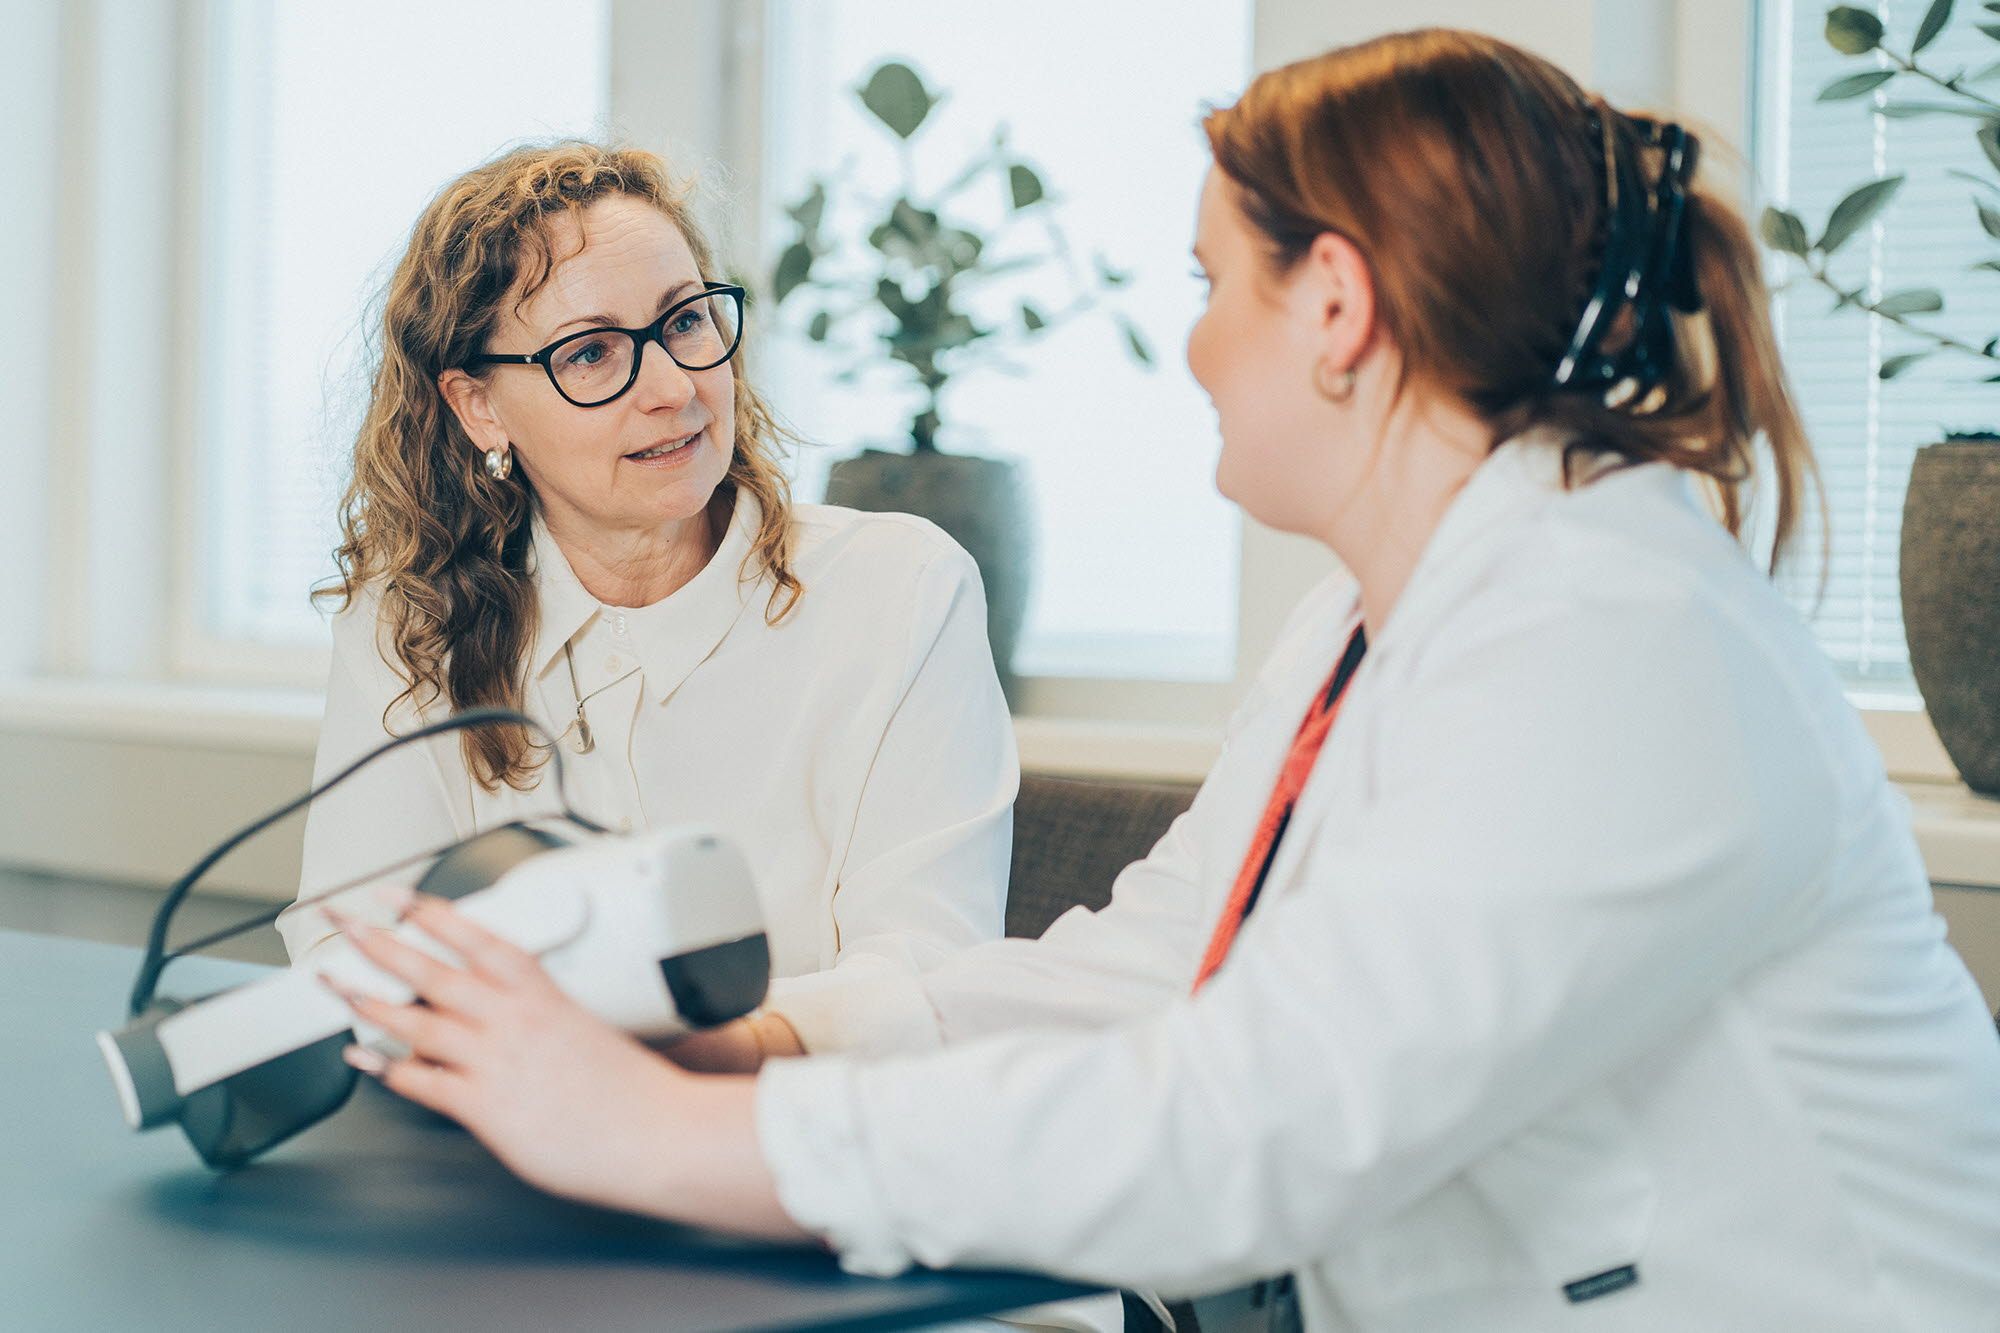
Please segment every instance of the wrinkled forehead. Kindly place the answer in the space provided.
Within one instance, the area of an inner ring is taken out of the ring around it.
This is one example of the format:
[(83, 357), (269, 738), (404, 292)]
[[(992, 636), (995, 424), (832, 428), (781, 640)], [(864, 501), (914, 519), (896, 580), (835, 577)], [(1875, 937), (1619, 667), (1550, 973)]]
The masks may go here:
[(541, 340), (569, 323), (606, 320), (625, 327), (642, 326), (658, 315), (662, 296), (673, 288), (703, 278), (693, 250), (681, 228), (659, 208), (640, 198), (616, 196), (595, 202), (579, 213), (561, 212), (546, 217), (542, 235), (551, 262), (545, 271), (539, 255), (526, 255), (510, 299), (503, 304), (499, 332), (521, 332)]

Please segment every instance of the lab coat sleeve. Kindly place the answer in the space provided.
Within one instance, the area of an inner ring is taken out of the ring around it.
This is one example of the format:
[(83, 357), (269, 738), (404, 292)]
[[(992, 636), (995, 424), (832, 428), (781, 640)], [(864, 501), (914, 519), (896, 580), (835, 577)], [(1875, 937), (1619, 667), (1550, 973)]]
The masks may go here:
[(780, 1062), (759, 1085), (757, 1126), (784, 1205), (859, 1271), (890, 1274), (909, 1264), (1020, 1267), (1173, 1294), (1210, 1290), (1297, 1267), (1399, 1213), (1508, 1137), (1661, 1044), (1796, 930), (1836, 842), (1836, 775), (1787, 679), (1715, 613), (1637, 600), (1592, 606), (1507, 604), (1505, 618), (1458, 626), (1379, 720), (1375, 793), (1344, 846), (1316, 845), (1252, 915), (1229, 962), (1206, 988), (1150, 1017), (1093, 1034), (1020, 1034), (871, 1065), (843, 1060)]
[[(393, 915), (384, 902), (389, 890), (415, 885), (428, 862), (376, 873), (408, 858), (449, 845), (470, 830), (470, 792), (450, 793), (435, 758), (434, 746), (458, 742), (455, 734), (408, 744), (381, 757), (311, 804), (306, 816), (299, 897), (304, 898), (345, 883), (357, 886), (330, 901), (355, 919), (385, 925)], [(375, 599), (366, 592), (335, 620), (324, 718), (314, 764), (315, 787), (393, 735), (420, 724), (408, 704), (400, 705), (385, 723), (385, 712), (403, 689), (401, 681), (376, 650)], [(294, 903), (276, 922), (294, 966), (308, 966), (313, 950), (338, 934), (319, 906)]]
[(929, 559), (918, 578), (902, 685), (865, 778), (831, 908), (839, 947), (833, 966), (823, 972), (774, 981), (767, 1007), (789, 1020), (808, 1050), (878, 1052), (929, 1048), (940, 1042), (939, 1024), (921, 985), (922, 974), (955, 952), (1002, 934), (1012, 835), (1012, 808), (1019, 777), (1011, 719), (993, 666), (980, 576), (970, 557), (952, 543)]

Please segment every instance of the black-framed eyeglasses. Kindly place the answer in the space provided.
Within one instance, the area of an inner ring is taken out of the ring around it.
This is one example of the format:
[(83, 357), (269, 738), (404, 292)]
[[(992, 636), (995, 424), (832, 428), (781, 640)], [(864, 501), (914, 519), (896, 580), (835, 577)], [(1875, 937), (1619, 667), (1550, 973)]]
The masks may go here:
[(706, 282), (703, 291), (678, 302), (644, 328), (594, 327), (566, 336), (532, 354), (481, 354), (470, 357), (463, 368), (468, 370), (488, 365), (540, 365), (559, 394), (568, 402), (579, 407), (596, 407), (622, 396), (637, 380), (645, 343), (656, 342), (682, 370), (693, 372), (711, 369), (731, 359), (741, 343), (745, 290), (739, 286)]

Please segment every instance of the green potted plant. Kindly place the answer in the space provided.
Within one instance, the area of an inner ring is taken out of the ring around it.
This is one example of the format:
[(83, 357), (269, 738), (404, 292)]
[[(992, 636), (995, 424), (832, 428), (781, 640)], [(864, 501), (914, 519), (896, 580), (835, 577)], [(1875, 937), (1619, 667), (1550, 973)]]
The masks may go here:
[[(1945, 433), (1941, 441), (1918, 449), (1906, 494), (1901, 532), (1900, 591), (1912, 672), (1945, 749), (1969, 787), (1985, 795), (2000, 796), (2000, 434), (1981, 430)], [(2000, 62), (1976, 73), (1940, 70), (1919, 59), (1951, 21), (1953, 0), (1934, 0), (1918, 22), (1906, 51), (1897, 49), (1876, 13), (1847, 5), (1831, 8), (1824, 34), (1836, 51), (1869, 60), (1870, 66), (1832, 81), (1818, 95), (1825, 102), (1852, 101), (1922, 84), (1927, 101), (1885, 100), (1881, 113), (1896, 117), (1942, 114), (1966, 116), (1989, 170), (1951, 173), (1973, 185), (1969, 222), (2000, 243), (2000, 103), (1973, 86), (2000, 75)], [(1934, 286), (1869, 295), (1866, 283), (1851, 285), (1834, 274), (1836, 253), (1890, 202), (1906, 177), (1899, 174), (1859, 185), (1836, 203), (1816, 239), (1794, 212), (1765, 208), (1760, 227), (1766, 243), (1793, 258), (1807, 279), (1830, 292), (1837, 307), (1862, 311), (1893, 326), (1910, 339), (1909, 349), (1883, 359), (1878, 374), (1886, 381), (1940, 352), (1984, 363), (1988, 381), (2000, 381), (2000, 336), (1978, 345), (1927, 326), (1921, 318), (1944, 310), (1944, 295)], [(1988, 4), (1980, 31), (2000, 44), (2000, 5)], [(2000, 246), (1976, 267), (2000, 275)]]
[[(1003, 684), (1013, 693), (1012, 657), (1025, 615), (1032, 575), (1032, 510), (1024, 467), (1016, 460), (945, 453), (938, 444), (947, 432), (946, 391), (960, 376), (986, 369), (1011, 369), (1004, 353), (1103, 303), (1104, 295), (1130, 279), (1099, 256), (1087, 273), (1075, 262), (1040, 174), (1011, 151), (1005, 126), (934, 195), (919, 192), (909, 147), (941, 100), (908, 64), (892, 60), (875, 68), (857, 94), (862, 107), (896, 141), (903, 170), (900, 187), (887, 199), (864, 198), (822, 177), (786, 212), (794, 233), (779, 254), (768, 283), (775, 307), (793, 312), (787, 325), (844, 362), (843, 381), (886, 369), (921, 390), (920, 404), (910, 417), (907, 449), (869, 448), (832, 466), (826, 500), (863, 509), (915, 513), (935, 522), (968, 550), (980, 568), (989, 606), (989, 636)], [(1142, 365), (1152, 365), (1150, 348), (1130, 319), (1111, 313), (1126, 351)], [(966, 200), (983, 188), (994, 223), (968, 217)], [(1054, 302), (1028, 282), (1053, 275), (1062, 289)], [(1034, 247), (1006, 244), (1031, 227)], [(859, 215), (863, 221), (842, 231), (835, 219)]]

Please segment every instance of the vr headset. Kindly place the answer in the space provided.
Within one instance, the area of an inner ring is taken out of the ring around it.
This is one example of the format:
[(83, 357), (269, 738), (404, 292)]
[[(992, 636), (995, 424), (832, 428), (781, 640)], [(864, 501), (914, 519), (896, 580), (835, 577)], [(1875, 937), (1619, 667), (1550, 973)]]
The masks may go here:
[[(429, 860), (416, 890), (458, 901), (466, 916), (539, 957), (558, 985), (599, 1016), (644, 1038), (669, 1038), (738, 1018), (762, 1003), (770, 979), (768, 946), (749, 869), (737, 849), (717, 833), (691, 826), (617, 838), (571, 808), (558, 749), (551, 746), (560, 814), (549, 821), (508, 823), (451, 846), (375, 871), (356, 884)], [(138, 1131), (176, 1122), (202, 1161), (218, 1171), (237, 1168), (341, 1108), (358, 1078), (340, 1054), (352, 1042), (400, 1055), (392, 1039), (357, 1019), (317, 976), (321, 970), (354, 990), (407, 1004), (409, 988), (371, 964), (341, 938), (320, 948), (313, 972), (285, 970), (232, 989), (186, 1000), (156, 994), (161, 974), (171, 960), (276, 919), (281, 907), (169, 951), (166, 938), (173, 914), (202, 875), (234, 848), (402, 744), (463, 727), (508, 723), (541, 730), (530, 718), (503, 708), (468, 711), (387, 742), (308, 793), (242, 829), (207, 854), (170, 889), (155, 916), (124, 1026), (96, 1035), (128, 1126)], [(451, 960), (449, 951), (408, 925), (397, 933), (412, 946)], [(357, 886), (350, 882), (302, 901), (321, 901)]]

